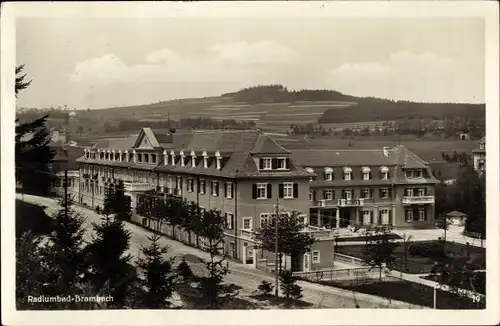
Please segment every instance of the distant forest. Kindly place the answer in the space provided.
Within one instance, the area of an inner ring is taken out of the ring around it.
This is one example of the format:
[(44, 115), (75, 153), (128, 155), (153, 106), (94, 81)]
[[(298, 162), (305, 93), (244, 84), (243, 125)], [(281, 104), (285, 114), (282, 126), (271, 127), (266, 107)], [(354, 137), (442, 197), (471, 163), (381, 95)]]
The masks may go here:
[(369, 97), (357, 97), (330, 90), (309, 90), (289, 91), (284, 85), (260, 85), (243, 89), (237, 92), (224, 94), (221, 96), (229, 96), (238, 102), (245, 102), (250, 104), (261, 103), (276, 103), (306, 101), (327, 101), (354, 102), (358, 104), (341, 108), (331, 108), (325, 111), (318, 121), (320, 123), (358, 122), (363, 121), (382, 121), (408, 119), (453, 120), (458, 117), (468, 122), (476, 128), (485, 128), (485, 104), (439, 103), (424, 103), (405, 101), (398, 101)]

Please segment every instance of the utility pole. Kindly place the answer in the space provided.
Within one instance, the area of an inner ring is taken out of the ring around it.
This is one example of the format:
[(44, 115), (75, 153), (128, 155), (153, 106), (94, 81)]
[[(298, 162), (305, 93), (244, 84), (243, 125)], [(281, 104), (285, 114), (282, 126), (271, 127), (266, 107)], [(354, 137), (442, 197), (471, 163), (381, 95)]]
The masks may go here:
[(279, 290), (279, 272), (278, 268), (279, 264), (278, 241), (279, 229), (278, 225), (279, 221), (279, 198), (277, 198), (276, 208), (275, 229), (275, 294), (276, 298), (278, 298)]
[(64, 201), (65, 217), (67, 220), (68, 216), (68, 172), (66, 168), (64, 171), (64, 185), (63, 183), (64, 191)]

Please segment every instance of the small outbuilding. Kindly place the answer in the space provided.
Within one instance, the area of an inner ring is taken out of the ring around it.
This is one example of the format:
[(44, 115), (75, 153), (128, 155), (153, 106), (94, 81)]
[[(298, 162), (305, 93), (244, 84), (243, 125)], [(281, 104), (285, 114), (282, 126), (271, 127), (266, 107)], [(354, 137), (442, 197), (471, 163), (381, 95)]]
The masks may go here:
[(465, 223), (467, 216), (466, 214), (456, 210), (448, 213), (447, 212), (447, 217), (453, 225), (461, 226), (465, 225)]

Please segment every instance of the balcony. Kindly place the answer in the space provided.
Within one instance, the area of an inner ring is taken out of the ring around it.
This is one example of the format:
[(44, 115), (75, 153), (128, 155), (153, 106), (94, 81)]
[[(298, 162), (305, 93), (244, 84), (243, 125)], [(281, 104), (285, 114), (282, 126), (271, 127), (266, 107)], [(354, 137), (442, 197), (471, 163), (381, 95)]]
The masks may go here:
[(89, 178), (90, 176), (90, 174), (89, 173), (85, 173), (81, 176), (84, 178)]
[(247, 229), (241, 229), (241, 235), (248, 238), (252, 238), (254, 233), (254, 231)]
[(435, 200), (435, 197), (433, 196), (404, 196), (402, 200), (402, 203), (405, 204), (434, 204)]
[(340, 207), (352, 207), (363, 206), (364, 204), (364, 199), (360, 198), (361, 199), (338, 199), (337, 201), (337, 205)]
[(154, 189), (155, 187), (145, 182), (134, 182), (126, 181), (128, 182), (124, 182), (124, 185), (125, 191), (148, 191)]

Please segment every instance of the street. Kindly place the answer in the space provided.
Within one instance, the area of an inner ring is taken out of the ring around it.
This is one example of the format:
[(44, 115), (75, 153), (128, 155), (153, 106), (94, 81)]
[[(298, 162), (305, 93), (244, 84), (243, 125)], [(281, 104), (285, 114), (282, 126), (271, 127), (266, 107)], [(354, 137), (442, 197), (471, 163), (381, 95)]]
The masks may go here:
[[(395, 301), (382, 298), (374, 296), (307, 282), (299, 281), (298, 284), (303, 288), (303, 296), (302, 300), (311, 304), (313, 308), (355, 308), (357, 304), (361, 308), (397, 308), (408, 309), (409, 307), (416, 308), (421, 308), (408, 303)], [(225, 282), (229, 284), (232, 283), (240, 287), (239, 297), (248, 297), (252, 292), (256, 290), (258, 285), (264, 280), (274, 283), (274, 276), (252, 268), (253, 267), (230, 261), (229, 266), (230, 272), (225, 278)], [(204, 259), (208, 259), (208, 253), (163, 236), (161, 239), (161, 244), (169, 246), (168, 256), (176, 256), (177, 260), (184, 255), (192, 255)], [(133, 261), (140, 252), (141, 245), (148, 243), (147, 237), (151, 234), (150, 231), (131, 223), (125, 223), (125, 228), (129, 230), (131, 235), (129, 252), (134, 256)], [(59, 206), (55, 199), (28, 195), (16, 194), (16, 198), (31, 203), (45, 206), (45, 210), (48, 215), (52, 215), (58, 210)], [(85, 237), (87, 241), (91, 240), (93, 232), (92, 223), (100, 223), (102, 217), (91, 210), (80, 206), (75, 206), (75, 210), (85, 217), (84, 227), (86, 231)]]

